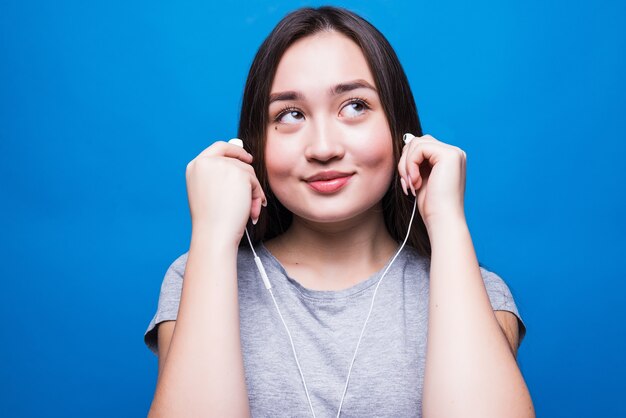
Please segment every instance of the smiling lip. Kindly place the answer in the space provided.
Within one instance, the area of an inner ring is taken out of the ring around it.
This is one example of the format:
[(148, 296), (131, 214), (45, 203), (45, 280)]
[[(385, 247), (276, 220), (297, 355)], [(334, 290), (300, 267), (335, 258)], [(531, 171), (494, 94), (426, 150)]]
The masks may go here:
[(317, 174), (306, 179), (306, 181), (309, 187), (318, 192), (324, 194), (328, 194), (335, 193), (346, 185), (349, 181), (353, 174), (333, 171), (325, 171)]

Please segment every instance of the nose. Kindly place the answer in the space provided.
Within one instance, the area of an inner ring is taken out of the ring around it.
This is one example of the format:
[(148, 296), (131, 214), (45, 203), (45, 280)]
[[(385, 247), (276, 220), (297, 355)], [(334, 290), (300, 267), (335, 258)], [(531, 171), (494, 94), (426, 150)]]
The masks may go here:
[(305, 156), (308, 161), (315, 161), (324, 163), (343, 158), (345, 151), (343, 142), (341, 136), (340, 130), (333, 128), (332, 123), (318, 123), (313, 125), (309, 137), (305, 151)]

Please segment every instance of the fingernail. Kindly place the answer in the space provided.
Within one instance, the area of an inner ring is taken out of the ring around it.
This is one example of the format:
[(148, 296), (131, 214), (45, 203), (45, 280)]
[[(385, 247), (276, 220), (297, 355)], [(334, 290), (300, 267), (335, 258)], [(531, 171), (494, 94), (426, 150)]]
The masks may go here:
[(263, 208), (264, 207), (267, 207), (267, 201), (265, 198), (262, 203)]
[(257, 224), (258, 220), (258, 218), (254, 219), (252, 219), (252, 224), (255, 225)]
[(416, 193), (414, 187), (413, 182), (410, 175), (408, 175), (409, 182), (412, 193), (414, 197), (416, 197)]
[(400, 179), (403, 190), (406, 196), (407, 195), (408, 197), (408, 192), (406, 182), (402, 176)]

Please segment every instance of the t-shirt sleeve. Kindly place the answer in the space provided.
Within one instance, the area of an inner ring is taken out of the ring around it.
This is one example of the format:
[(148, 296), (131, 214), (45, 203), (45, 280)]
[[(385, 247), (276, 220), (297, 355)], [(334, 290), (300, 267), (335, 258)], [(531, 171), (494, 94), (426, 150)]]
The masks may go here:
[(157, 310), (154, 316), (150, 322), (144, 336), (144, 341), (147, 346), (153, 353), (158, 354), (158, 329), (157, 325), (162, 322), (170, 320), (176, 320), (177, 316), (182, 289), (183, 278), (187, 259), (187, 252), (174, 261), (170, 266), (166, 272), (161, 286)]
[(484, 283), (491, 303), (494, 311), (508, 311), (514, 314), (518, 318), (519, 334), (519, 343), (521, 343), (526, 333), (526, 327), (519, 312), (511, 292), (509, 288), (502, 278), (495, 273), (488, 270), (482, 267), (480, 267)]

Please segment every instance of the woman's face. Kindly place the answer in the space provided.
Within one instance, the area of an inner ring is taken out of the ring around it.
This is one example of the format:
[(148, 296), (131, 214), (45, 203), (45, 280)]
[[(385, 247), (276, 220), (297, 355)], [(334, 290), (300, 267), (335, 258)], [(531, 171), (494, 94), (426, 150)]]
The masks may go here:
[(315, 222), (337, 222), (347, 220), (374, 210), (381, 214), (379, 204), (389, 186), (395, 165), (390, 130), (370, 71), (362, 51), (352, 40), (336, 32), (321, 32), (297, 41), (286, 50), (279, 63), (271, 89), (265, 153), (266, 168), (270, 187), (280, 202), (296, 216)]

